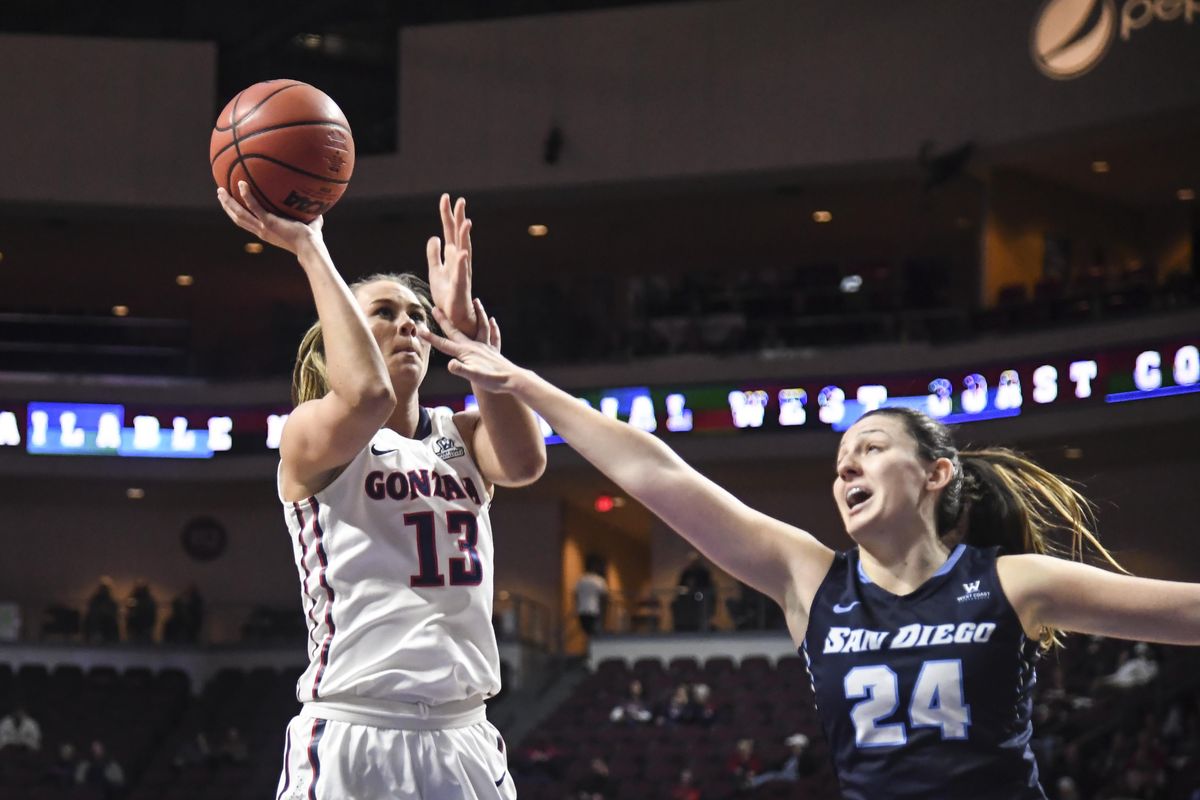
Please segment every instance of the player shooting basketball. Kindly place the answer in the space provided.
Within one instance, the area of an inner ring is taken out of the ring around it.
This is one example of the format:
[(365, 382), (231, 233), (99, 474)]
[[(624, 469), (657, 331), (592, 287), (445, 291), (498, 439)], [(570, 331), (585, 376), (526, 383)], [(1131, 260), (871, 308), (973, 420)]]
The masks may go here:
[(463, 330), (491, 337), (493, 325), (471, 299), (471, 225), (461, 198), (452, 208), (447, 195), (439, 203), (445, 241), (432, 237), (427, 246), (430, 284), (409, 273), (372, 276), (347, 287), (322, 242), (322, 217), (307, 224), (268, 214), (241, 183), (245, 209), (220, 188), (220, 204), (239, 227), (296, 255), (312, 289), (320, 321), (303, 337), (294, 371), (292, 412), (282, 434), (278, 484), (298, 571), (309, 632), (309, 665), (296, 686), (303, 709), (289, 724), (278, 797), (455, 799), (467, 797), (516, 797), (501, 738), (485, 717), (484, 700), (500, 689), (498, 648), (492, 626), (493, 542), (488, 512), (493, 486), (530, 484), (545, 468), (545, 448), (533, 414), (514, 397), (475, 387), (479, 409), (457, 413), (421, 407), (417, 393), (428, 367), (430, 347), (418, 334), (429, 329), (434, 302)]

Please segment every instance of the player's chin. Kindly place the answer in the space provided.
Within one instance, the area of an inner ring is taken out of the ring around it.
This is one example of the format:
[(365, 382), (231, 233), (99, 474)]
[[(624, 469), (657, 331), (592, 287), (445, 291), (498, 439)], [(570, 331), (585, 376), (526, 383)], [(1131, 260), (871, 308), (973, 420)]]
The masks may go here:
[(393, 383), (396, 388), (417, 386), (422, 382), (427, 372), (427, 364), (423, 360), (410, 358), (394, 360), (389, 366), (389, 370)]
[(847, 534), (856, 541), (860, 541), (865, 537), (869, 536), (872, 528), (872, 520), (864, 515), (852, 515), (846, 512), (843, 516), (843, 523)]

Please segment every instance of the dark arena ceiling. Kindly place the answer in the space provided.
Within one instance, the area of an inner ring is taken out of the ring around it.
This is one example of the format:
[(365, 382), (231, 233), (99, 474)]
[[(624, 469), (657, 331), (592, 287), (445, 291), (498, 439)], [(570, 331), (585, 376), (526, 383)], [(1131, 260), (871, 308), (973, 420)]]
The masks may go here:
[[(397, 30), (404, 27), (553, 13), (598, 10), (649, 4), (643, 0), (272, 0), (265, 2), (218, 0), (175, 2), (79, 2), (75, 0), (22, 0), (5, 4), (0, 20), (0, 32), (71, 36), (213, 41), (218, 45), (218, 98), (227, 98), (253, 82), (285, 76), (315, 84), (336, 98), (354, 122), (356, 142), (361, 153), (387, 152), (393, 149), (396, 125)], [(656, 0), (655, 6), (679, 0)]]

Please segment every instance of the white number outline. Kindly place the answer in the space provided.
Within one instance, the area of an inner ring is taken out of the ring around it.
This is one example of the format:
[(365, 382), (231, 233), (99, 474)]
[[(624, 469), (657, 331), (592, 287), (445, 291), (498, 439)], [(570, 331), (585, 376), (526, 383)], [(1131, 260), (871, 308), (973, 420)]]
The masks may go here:
[[(908, 707), (909, 728), (939, 728), (942, 741), (968, 739), (971, 722), (971, 706), (966, 703), (961, 659), (938, 659), (922, 662)], [(850, 716), (855, 732), (855, 743), (858, 748), (895, 747), (907, 744), (908, 732), (903, 721), (878, 725), (878, 721), (894, 714), (899, 709), (899, 680), (897, 675), (888, 665), (865, 665), (854, 667), (847, 672), (842, 684), (847, 700), (863, 698), (850, 709)], [(959, 707), (949, 707), (961, 713), (962, 719), (932, 721), (931, 716), (945, 708), (941, 689), (945, 684), (946, 674), (926, 673), (931, 664), (936, 670), (949, 665), (953, 667), (953, 676), (957, 681)], [(933, 687), (928, 693), (928, 704), (917, 707), (918, 698), (926, 694), (922, 685), (933, 680)], [(861, 690), (851, 690), (851, 681), (861, 681)], [(956, 735), (955, 731), (961, 727), (962, 735)], [(935, 697), (938, 705), (932, 704)], [(923, 718), (929, 721), (916, 721)]]
[[(967, 739), (971, 720), (970, 705), (965, 702), (962, 663), (960, 658), (924, 661), (914, 686), (912, 698), (909, 705), (909, 717), (911, 726), (915, 728), (924, 727), (940, 728), (942, 741)], [(954, 667), (953, 678), (957, 683), (958, 707), (943, 705), (942, 687), (947, 684), (937, 676), (930, 679), (934, 682), (929, 704), (918, 707), (918, 699), (921, 693), (927, 670), (931, 666), (936, 669), (947, 666)], [(934, 712), (953, 713), (960, 710), (963, 717), (962, 721), (946, 719), (935, 721), (917, 722), (917, 711), (929, 717), (934, 716)], [(953, 735), (947, 731), (951, 727), (961, 727), (962, 735)], [(935, 697), (937, 701), (937, 707), (931, 705)], [(949, 709), (943, 712), (943, 708)]]
[[(846, 699), (864, 698), (851, 709), (850, 716), (854, 725), (856, 746), (860, 748), (887, 747), (901, 746), (907, 742), (907, 734), (903, 722), (876, 725), (878, 721), (895, 713), (899, 707), (898, 676), (891, 668), (885, 665), (857, 666), (847, 672), (843, 682)], [(881, 679), (872, 680), (866, 676), (862, 678), (862, 691), (855, 692), (850, 686), (857, 673), (869, 673), (873, 676), (880, 675), (882, 671), (887, 673)], [(887, 708), (880, 713), (875, 713), (882, 708)]]

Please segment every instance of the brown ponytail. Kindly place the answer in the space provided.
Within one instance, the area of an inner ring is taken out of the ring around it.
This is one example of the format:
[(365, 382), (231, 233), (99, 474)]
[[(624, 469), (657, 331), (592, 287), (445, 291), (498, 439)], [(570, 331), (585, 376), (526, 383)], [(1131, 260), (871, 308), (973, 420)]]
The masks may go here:
[[(954, 466), (954, 475), (940, 495), (936, 512), (937, 535), (944, 536), (960, 531), (966, 543), (976, 547), (1000, 547), (1008, 554), (1033, 553), (1050, 555), (1082, 561), (1090, 550), (1118, 571), (1126, 572), (1095, 535), (1094, 505), (1071, 484), (1021, 454), (1002, 447), (959, 452), (949, 428), (925, 414), (905, 407), (886, 407), (863, 415), (883, 414), (901, 419), (917, 444), (918, 454), (927, 462), (946, 457)], [(1061, 643), (1057, 630), (1045, 629), (1041, 641), (1046, 648)]]
[[(1067, 481), (1014, 451), (1004, 448), (989, 448), (980, 450), (961, 452), (966, 541), (976, 547), (1001, 546), (1007, 553), (1032, 553), (1047, 554), (1082, 561), (1089, 547), (1115, 569), (1124, 570), (1094, 534), (1095, 523), (1093, 504)], [(1054, 533), (1066, 538), (1066, 542), (1055, 540)]]
[[(329, 384), (321, 325), (318, 319), (306, 332), (299, 346), (292, 374), (291, 399), (294, 407), (310, 400), (322, 398), (329, 392)], [(440, 333), (432, 314), (433, 306), (429, 284), (413, 273), (376, 273), (356, 281), (348, 287), (353, 295), (360, 287), (381, 280), (391, 281), (411, 289), (425, 308), (429, 327), (435, 332)]]

